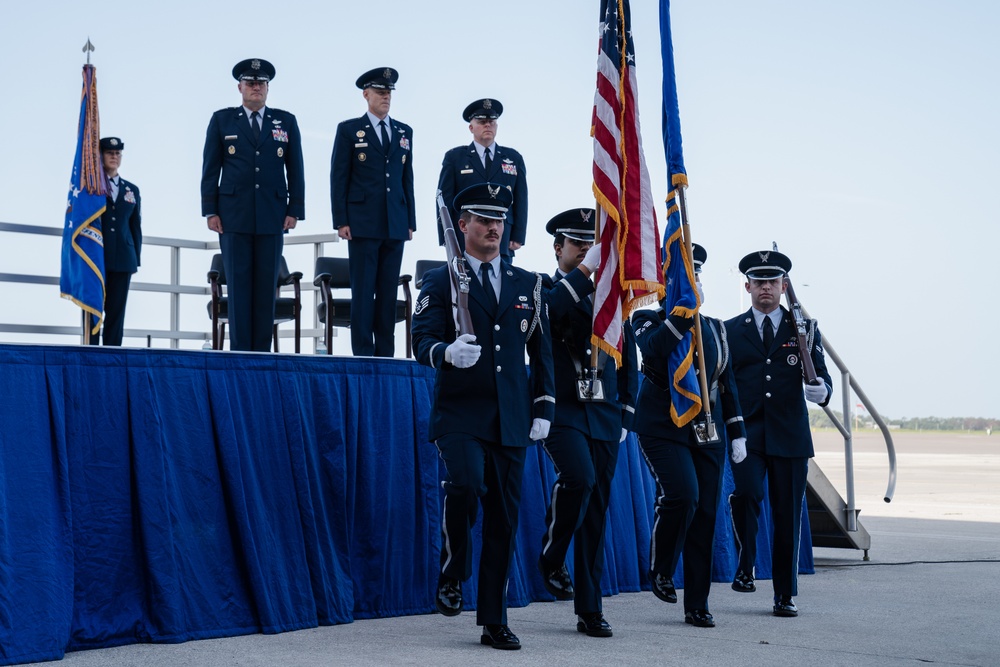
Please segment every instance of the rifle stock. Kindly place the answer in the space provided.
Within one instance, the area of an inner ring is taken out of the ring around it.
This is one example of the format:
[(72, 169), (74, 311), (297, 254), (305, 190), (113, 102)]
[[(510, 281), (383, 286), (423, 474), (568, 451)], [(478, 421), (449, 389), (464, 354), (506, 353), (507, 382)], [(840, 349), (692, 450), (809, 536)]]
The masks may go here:
[(456, 336), (467, 334), (474, 334), (473, 326), (468, 306), (469, 282), (470, 278), (465, 265), (462, 251), (459, 244), (448, 208), (439, 190), (437, 197), (437, 202), (439, 222), (441, 226), (447, 254), (447, 261), (451, 286), (453, 314), (456, 328)]
[(804, 377), (807, 384), (812, 385), (818, 385), (823, 382), (818, 377), (807, 343), (808, 321), (803, 312), (803, 308), (797, 298), (790, 280), (787, 275), (784, 277), (788, 307), (793, 317), (800, 354)]

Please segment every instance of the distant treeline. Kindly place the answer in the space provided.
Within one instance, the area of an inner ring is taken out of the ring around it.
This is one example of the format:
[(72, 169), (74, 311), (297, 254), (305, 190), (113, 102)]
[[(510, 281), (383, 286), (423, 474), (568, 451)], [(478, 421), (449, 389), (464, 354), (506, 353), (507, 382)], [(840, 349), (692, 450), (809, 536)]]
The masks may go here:
[[(883, 415), (884, 422), (892, 429), (947, 431), (975, 431), (992, 432), (1000, 423), (1000, 419), (994, 418), (970, 417), (959, 417), (945, 418), (937, 417), (891, 418)], [(823, 410), (810, 409), (810, 423), (813, 428), (834, 428), (833, 424)], [(857, 415), (857, 424), (859, 428), (875, 428), (876, 425), (868, 413), (859, 411)], [(842, 414), (839, 410), (834, 412), (838, 419), (842, 419)]]

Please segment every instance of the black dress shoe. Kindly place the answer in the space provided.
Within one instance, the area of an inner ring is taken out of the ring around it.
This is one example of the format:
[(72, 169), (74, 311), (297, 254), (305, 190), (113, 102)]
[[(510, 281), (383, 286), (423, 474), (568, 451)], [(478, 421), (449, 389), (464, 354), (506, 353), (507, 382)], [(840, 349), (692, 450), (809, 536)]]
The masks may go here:
[(439, 580), (436, 597), (435, 598), (436, 609), (442, 614), (446, 616), (455, 616), (461, 613), (463, 606), (463, 599), (462, 595), (461, 582), (455, 579), (447, 578), (442, 576)]
[(592, 637), (609, 637), (613, 636), (612, 628), (603, 616), (601, 612), (585, 613), (578, 616), (577, 631), (583, 632)]
[(781, 617), (796, 617), (798, 614), (798, 610), (791, 595), (779, 595), (775, 597), (773, 609), (773, 615)]
[(700, 627), (715, 627), (713, 615), (706, 610), (700, 609), (685, 612), (685, 623)]
[(572, 582), (565, 564), (557, 568), (550, 568), (545, 561), (544, 557), (540, 556), (538, 562), (538, 566), (542, 576), (545, 589), (558, 600), (573, 600), (575, 596), (575, 591)]
[(649, 575), (652, 591), (657, 598), (669, 603), (677, 603), (678, 600), (675, 587), (672, 579), (652, 572)]
[(511, 631), (507, 625), (484, 625), (481, 640), (482, 644), (491, 646), (496, 649), (507, 650), (517, 650), (521, 648), (520, 642), (516, 635)]
[(752, 575), (742, 570), (738, 570), (734, 578), (732, 585), (732, 589), (735, 591), (748, 593), (757, 591), (756, 590), (754, 579)]

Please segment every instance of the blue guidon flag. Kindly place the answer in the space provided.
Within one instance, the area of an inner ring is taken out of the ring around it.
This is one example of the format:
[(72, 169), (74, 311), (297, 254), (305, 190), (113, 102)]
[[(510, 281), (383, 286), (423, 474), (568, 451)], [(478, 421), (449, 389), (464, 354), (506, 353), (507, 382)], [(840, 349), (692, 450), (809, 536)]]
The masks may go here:
[[(669, 10), (670, 0), (660, 0), (660, 18), (663, 79), (662, 128), (665, 155), (667, 162), (670, 193), (667, 199), (667, 221), (663, 242), (663, 269), (666, 288), (665, 309), (667, 313), (696, 318), (699, 305), (693, 263), (684, 246), (682, 221), (678, 201), (678, 190), (688, 184), (682, 156), (680, 123), (673, 58)], [(671, 377), (671, 403), (670, 410), (672, 421), (678, 426), (686, 425), (701, 411), (702, 405), (698, 378), (695, 372), (693, 335), (693, 329), (688, 331), (668, 357), (668, 367)]]
[(92, 334), (97, 334), (102, 323), (105, 292), (103, 238), (100, 219), (106, 208), (105, 176), (99, 146), (100, 132), (95, 67), (87, 63), (83, 68), (83, 86), (78, 131), (78, 139), (69, 189), (63, 234), (60, 286), (61, 296), (74, 302), (88, 314)]

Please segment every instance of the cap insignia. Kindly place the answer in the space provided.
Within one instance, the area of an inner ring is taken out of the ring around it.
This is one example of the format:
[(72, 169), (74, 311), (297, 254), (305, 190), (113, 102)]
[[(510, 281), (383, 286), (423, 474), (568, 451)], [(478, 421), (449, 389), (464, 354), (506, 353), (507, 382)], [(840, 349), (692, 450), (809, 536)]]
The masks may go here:
[(391, 77), (391, 70), (387, 67), (383, 72), (383, 78), (388, 79), (392, 78)]
[(489, 192), (491, 199), (496, 199), (499, 193), (501, 186), (497, 186), (495, 189), (490, 187), (487, 183), (487, 188)]
[(491, 109), (492, 107), (492, 101), (489, 99), (485, 99), (483, 102), (483, 108), (486, 109)]
[(116, 138), (112, 138), (109, 143), (113, 146), (117, 146), (119, 142), (118, 141)]
[(260, 61), (259, 59), (253, 59), (251, 63), (251, 68), (254, 70), (259, 70), (261, 66)]
[(580, 211), (581, 217), (583, 222), (590, 222), (590, 220), (592, 213), (590, 210), (581, 209)]
[(770, 252), (768, 251), (762, 251), (758, 253), (761, 261), (764, 262), (768, 262), (769, 260), (769, 256)]

